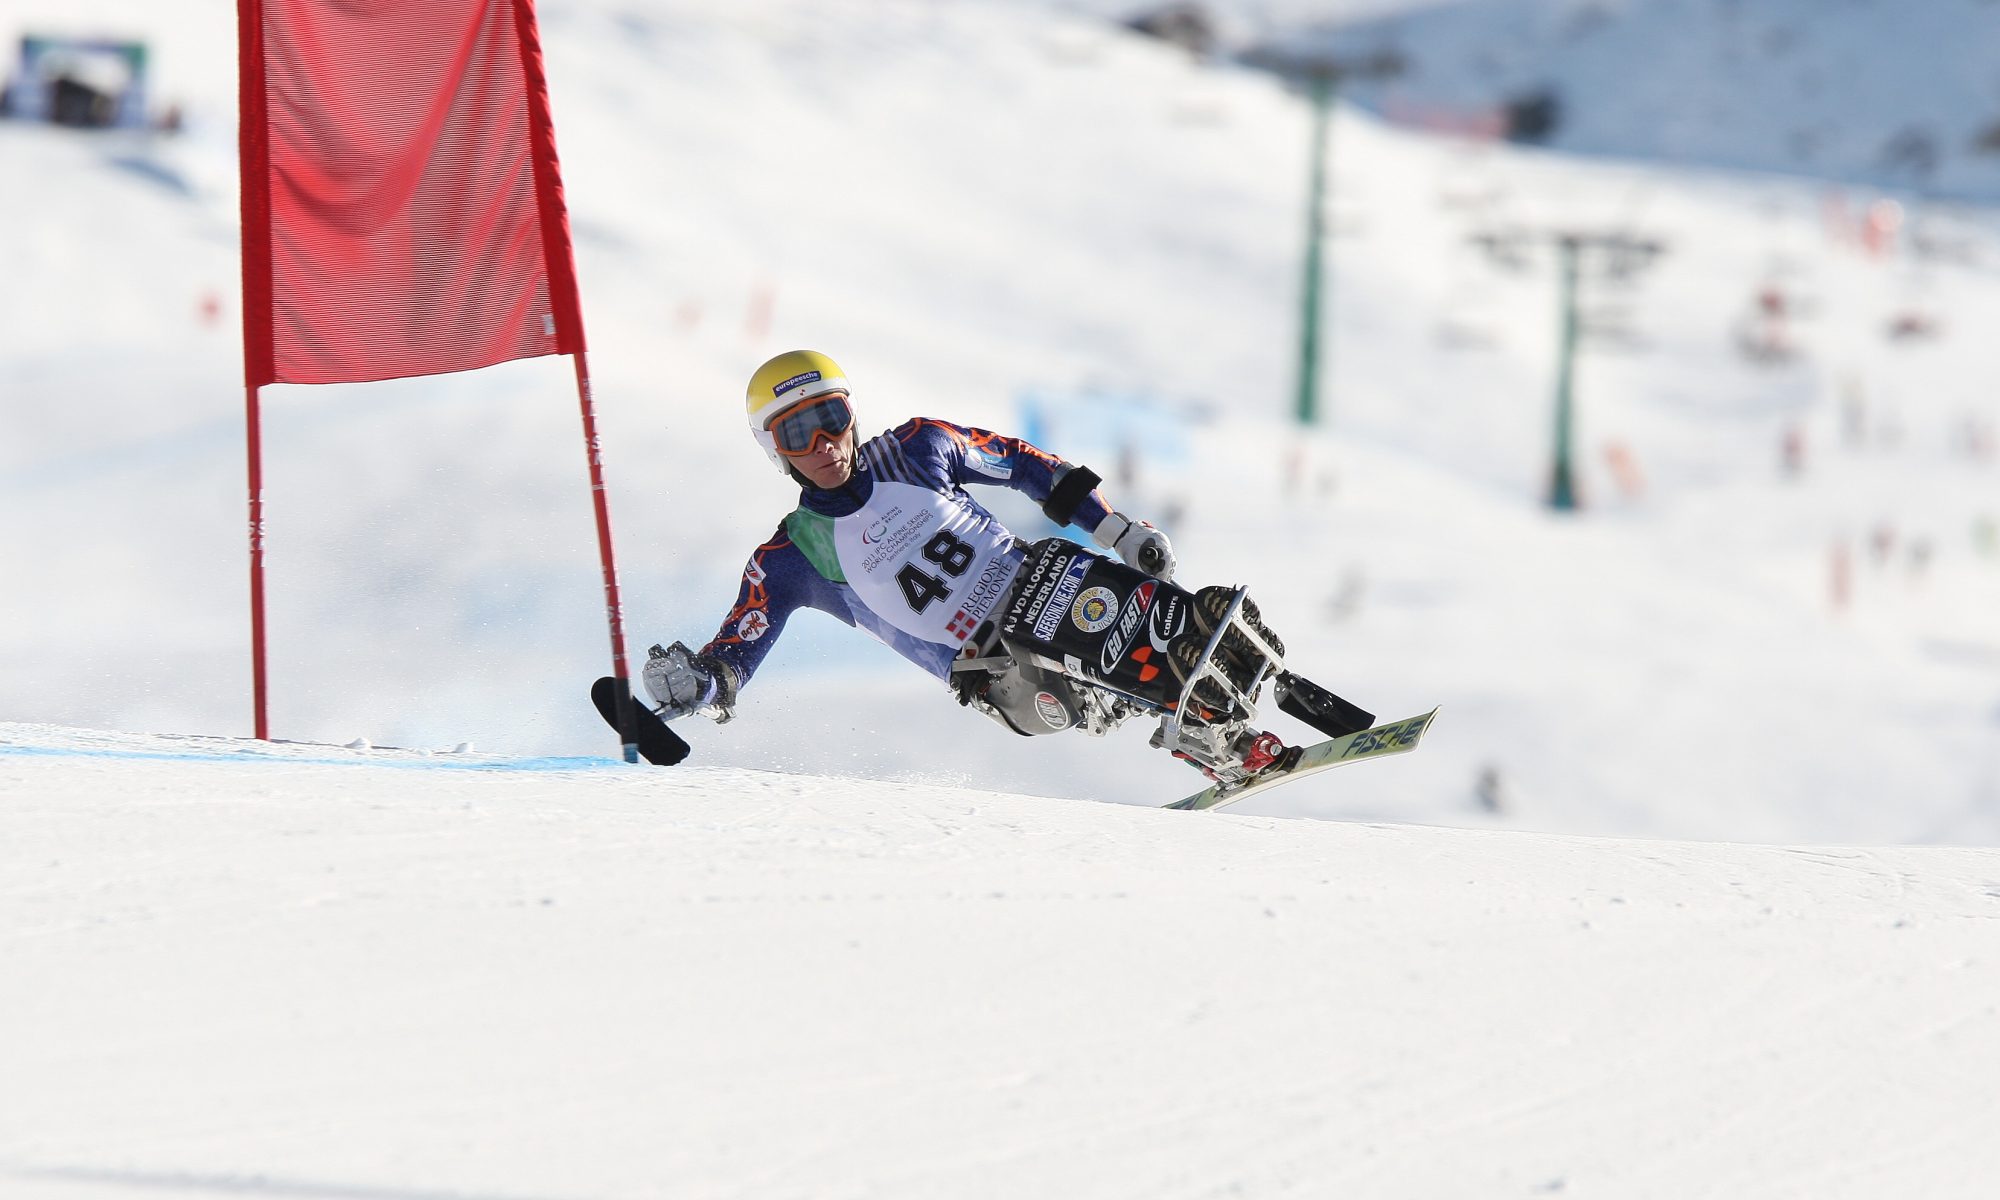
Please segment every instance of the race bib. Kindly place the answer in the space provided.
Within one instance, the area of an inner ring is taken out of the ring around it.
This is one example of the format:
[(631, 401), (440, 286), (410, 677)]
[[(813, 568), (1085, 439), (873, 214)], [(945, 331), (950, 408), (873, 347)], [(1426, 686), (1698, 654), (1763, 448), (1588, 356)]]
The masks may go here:
[(1011, 551), (1012, 537), (995, 522), (973, 514), (941, 494), (919, 486), (877, 479), (867, 506), (833, 522), (834, 543), (843, 575), (865, 605), (889, 624), (922, 640), (951, 645), (965, 640), (1002, 604), (1019, 563), (1019, 555)]

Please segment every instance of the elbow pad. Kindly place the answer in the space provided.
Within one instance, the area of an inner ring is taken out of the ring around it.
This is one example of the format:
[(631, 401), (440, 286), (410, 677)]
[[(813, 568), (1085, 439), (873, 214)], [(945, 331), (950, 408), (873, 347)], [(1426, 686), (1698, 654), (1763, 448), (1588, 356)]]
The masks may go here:
[(1101, 477), (1089, 468), (1078, 465), (1065, 465), (1057, 475), (1049, 496), (1042, 506), (1043, 514), (1057, 526), (1066, 526), (1072, 523), (1078, 507), (1102, 482)]

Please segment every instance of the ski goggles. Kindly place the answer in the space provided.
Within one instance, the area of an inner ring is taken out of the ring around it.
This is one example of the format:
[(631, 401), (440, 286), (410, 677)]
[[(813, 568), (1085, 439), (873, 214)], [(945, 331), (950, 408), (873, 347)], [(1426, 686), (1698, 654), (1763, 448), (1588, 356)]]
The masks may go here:
[(835, 391), (807, 398), (782, 411), (767, 427), (778, 453), (790, 457), (803, 457), (813, 452), (823, 439), (830, 446), (850, 429), (853, 423), (853, 413), (845, 393)]

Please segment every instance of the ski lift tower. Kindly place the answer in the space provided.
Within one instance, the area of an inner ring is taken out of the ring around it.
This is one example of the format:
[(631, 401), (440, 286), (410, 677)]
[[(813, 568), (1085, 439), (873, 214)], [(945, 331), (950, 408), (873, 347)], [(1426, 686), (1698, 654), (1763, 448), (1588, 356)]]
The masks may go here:
[(1627, 281), (1646, 268), (1667, 248), (1662, 240), (1620, 229), (1598, 230), (1560, 227), (1537, 229), (1517, 228), (1484, 231), (1472, 237), (1496, 263), (1518, 269), (1527, 263), (1529, 247), (1546, 244), (1556, 249), (1559, 278), (1559, 340), (1549, 506), (1557, 511), (1572, 511), (1579, 507), (1574, 468), (1574, 368), (1579, 339), (1589, 332), (1580, 316), (1579, 296), (1587, 265), (1593, 277)]
[(1323, 253), (1331, 116), (1340, 86), (1345, 82), (1386, 79), (1402, 73), (1406, 64), (1404, 57), (1393, 49), (1346, 55), (1303, 42), (1295, 44), (1266, 43), (1246, 50), (1238, 57), (1244, 65), (1276, 74), (1308, 95), (1313, 106), (1305, 262), (1301, 301), (1296, 416), (1302, 428), (1314, 425), (1318, 411), (1322, 290), (1329, 287), (1324, 278)]

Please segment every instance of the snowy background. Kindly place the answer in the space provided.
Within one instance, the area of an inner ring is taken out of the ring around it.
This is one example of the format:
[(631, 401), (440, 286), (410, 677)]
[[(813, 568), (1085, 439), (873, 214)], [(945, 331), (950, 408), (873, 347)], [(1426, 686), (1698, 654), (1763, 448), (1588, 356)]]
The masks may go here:
[[(811, 614), (794, 622), (729, 726), (691, 728), (697, 758), (673, 774), (626, 769), (583, 695), (609, 658), (570, 367), (544, 359), (451, 378), (265, 392), (274, 734), (333, 747), (251, 747), (234, 143), (234, 6), (217, 0), (14, 0), (0, 30), (140, 35), (152, 45), (156, 102), (183, 106), (182, 135), (90, 134), (0, 120), (0, 1081), (0, 1195), (439, 1197), (1021, 1195), (1992, 1195), (1993, 1064), (2000, 734), (2000, 216), (1991, 158), (1967, 149), (1991, 118), (1994, 4), (1964, 2), (1361, 5), (1245, 0), (1218, 13), (1230, 47), (1384, 14), (1438, 66), (1335, 117), (1322, 423), (1304, 435), (1290, 422), (1310, 111), (1277, 80), (1119, 29), (1124, 5), (910, 0), (544, 0), (540, 8), (584, 294), (631, 641), (706, 640), (792, 494), (742, 432), (741, 382), (770, 352), (811, 345), (846, 366), (869, 431), (925, 414), (1025, 432), (1107, 474), (1120, 507), (1170, 523), (1186, 583), (1248, 582), (1301, 670), (1387, 718), (1444, 708), (1420, 753), (1306, 781), (1203, 821), (1146, 812), (1199, 782), (1129, 728), (1106, 740), (1007, 738), (883, 648)], [(1582, 512), (1546, 507), (1558, 338), (1554, 232), (1627, 232), (1665, 247), (1644, 270), (1587, 276), (1576, 385)], [(1437, 135), (1387, 119), (1493, 98), (1420, 91), (1505, 27), (1509, 87), (1558, 78), (1573, 121), (1544, 149)], [(1733, 23), (1796, 27), (1780, 73), (1866, 71), (1786, 105), (1706, 63)], [(1913, 121), (1938, 128), (1939, 165), (1919, 179), (1875, 153)], [(1801, 163), (1794, 105), (1852, 137)], [(1666, 69), (1707, 106), (1687, 115), (1640, 66)]]

